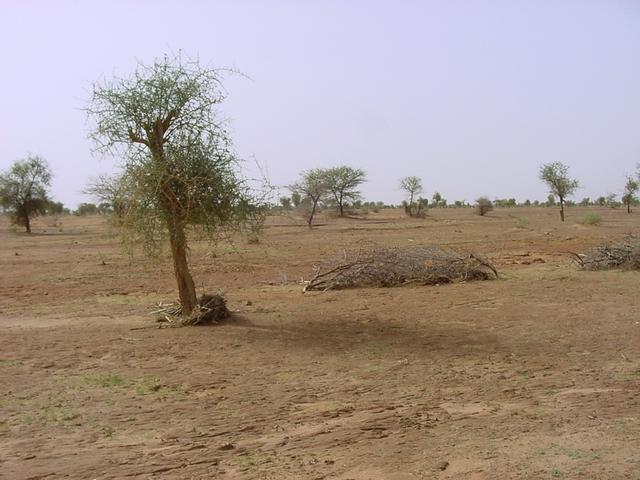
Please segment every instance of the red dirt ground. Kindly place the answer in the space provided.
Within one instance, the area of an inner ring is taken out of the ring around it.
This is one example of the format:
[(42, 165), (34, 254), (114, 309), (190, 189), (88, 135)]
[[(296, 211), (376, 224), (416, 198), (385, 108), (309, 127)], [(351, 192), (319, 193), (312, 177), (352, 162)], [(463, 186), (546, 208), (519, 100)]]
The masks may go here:
[[(218, 245), (214, 255), (205, 243), (193, 245), (194, 276), (201, 292), (224, 289), (235, 319), (219, 326), (159, 329), (149, 311), (159, 302), (176, 298), (169, 259), (156, 262), (123, 253), (101, 217), (37, 220), (32, 236), (16, 232), (5, 222), (0, 227), (0, 379), (0, 479), (62, 478), (279, 479), (610, 479), (640, 479), (640, 272), (581, 272), (572, 265), (566, 251), (578, 252), (640, 229), (640, 216), (609, 209), (598, 210), (605, 220), (598, 228), (572, 223), (588, 210), (569, 208), (567, 223), (560, 224), (555, 209), (500, 209), (481, 219), (467, 209), (434, 209), (425, 220), (404, 219), (393, 209), (360, 219), (319, 219), (325, 224), (309, 232), (298, 218), (272, 217), (259, 245)], [(303, 294), (299, 282), (324, 257), (368, 242), (387, 245), (437, 244), (484, 254), (501, 269), (500, 280), (429, 287), (354, 290)]]

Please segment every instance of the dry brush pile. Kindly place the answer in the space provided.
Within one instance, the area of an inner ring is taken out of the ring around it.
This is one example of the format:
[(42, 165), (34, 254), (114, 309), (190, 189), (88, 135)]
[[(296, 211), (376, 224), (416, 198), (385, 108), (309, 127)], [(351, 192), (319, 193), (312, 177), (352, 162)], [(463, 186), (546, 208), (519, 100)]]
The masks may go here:
[(573, 254), (579, 266), (586, 270), (602, 270), (613, 269), (640, 270), (640, 236), (636, 235), (628, 235), (621, 242), (596, 247), (584, 254)]
[(231, 315), (226, 305), (226, 301), (223, 296), (218, 294), (214, 295), (207, 294), (203, 294), (196, 305), (192, 314), (187, 317), (182, 317), (182, 308), (180, 303), (159, 304), (152, 313), (156, 318), (158, 322), (165, 322), (170, 326), (189, 326), (215, 324), (229, 318)]
[(316, 290), (321, 291), (363, 287), (395, 287), (409, 284), (430, 285), (475, 280), (487, 280), (498, 276), (497, 270), (490, 263), (474, 253), (463, 254), (436, 246), (415, 246), (413, 247), (377, 247), (348, 252), (344, 252), (342, 256), (316, 268), (313, 277), (305, 284), (305, 291)]

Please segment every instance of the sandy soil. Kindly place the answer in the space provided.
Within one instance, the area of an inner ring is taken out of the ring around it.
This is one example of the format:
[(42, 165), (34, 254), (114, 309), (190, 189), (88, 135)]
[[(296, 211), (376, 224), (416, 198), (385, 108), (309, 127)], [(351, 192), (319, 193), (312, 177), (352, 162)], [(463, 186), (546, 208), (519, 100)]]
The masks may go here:
[[(16, 232), (5, 222), (0, 225), (0, 479), (64, 478), (289, 479), (527, 479), (531, 478), (640, 479), (640, 272), (578, 272), (566, 252), (580, 251), (640, 229), (640, 215), (602, 208), (603, 225), (591, 228), (573, 223), (588, 210), (570, 208), (567, 222), (561, 225), (554, 209), (501, 209), (482, 219), (466, 209), (432, 210), (427, 220), (406, 219), (391, 209), (360, 219), (319, 218), (323, 225), (309, 232), (295, 217), (271, 217), (262, 243), (192, 247), (193, 273), (201, 291), (224, 290), (235, 319), (220, 326), (160, 329), (148, 313), (157, 302), (176, 299), (169, 260), (153, 261), (123, 252), (101, 217), (37, 220), (32, 236)], [(435, 244), (475, 251), (491, 259), (501, 270), (500, 280), (463, 284), (302, 294), (299, 283), (323, 257), (369, 242), (388, 245)]]

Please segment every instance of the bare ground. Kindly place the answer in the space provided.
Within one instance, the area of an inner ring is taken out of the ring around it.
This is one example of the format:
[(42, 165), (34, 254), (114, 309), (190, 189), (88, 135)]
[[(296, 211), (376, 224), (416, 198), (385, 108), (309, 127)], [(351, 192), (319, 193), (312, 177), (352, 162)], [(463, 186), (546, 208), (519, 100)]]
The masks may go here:
[[(100, 217), (39, 220), (32, 236), (14, 232), (5, 222), (0, 231), (0, 379), (0, 478), (355, 479), (458, 479), (529, 478), (640, 479), (640, 272), (580, 272), (571, 265), (567, 251), (580, 251), (640, 229), (640, 217), (617, 210), (599, 210), (605, 221), (601, 227), (584, 227), (571, 223), (587, 211), (574, 207), (563, 226), (552, 209), (499, 210), (482, 219), (466, 209), (433, 210), (426, 220), (403, 219), (397, 211), (386, 211), (361, 219), (320, 219), (325, 224), (311, 232), (286, 217), (272, 218), (260, 245), (219, 245), (214, 255), (204, 243), (193, 248), (194, 275), (202, 292), (224, 288), (235, 319), (220, 326), (160, 329), (148, 313), (155, 303), (176, 298), (169, 261), (156, 262), (124, 254)], [(463, 284), (302, 294), (299, 282), (322, 257), (368, 242), (387, 245), (438, 244), (477, 252), (490, 258), (501, 269), (501, 280)]]

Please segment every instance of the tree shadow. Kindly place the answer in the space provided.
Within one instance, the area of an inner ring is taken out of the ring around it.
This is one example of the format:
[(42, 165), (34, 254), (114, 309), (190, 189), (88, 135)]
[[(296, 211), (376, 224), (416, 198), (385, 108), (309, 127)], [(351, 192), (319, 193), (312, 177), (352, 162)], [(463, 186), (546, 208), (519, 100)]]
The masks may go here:
[(327, 320), (295, 320), (282, 324), (256, 322), (243, 315), (234, 314), (232, 318), (222, 323), (220, 327), (237, 327), (246, 329), (250, 336), (252, 342), (279, 343), (285, 351), (296, 350), (339, 353), (363, 351), (373, 353), (392, 352), (400, 354), (404, 352), (428, 356), (469, 357), (485, 356), (497, 353), (511, 353), (512, 348), (503, 344), (499, 335), (480, 330), (472, 325), (448, 324), (435, 323), (416, 326), (386, 324), (379, 320), (367, 322), (351, 320), (347, 318)]

